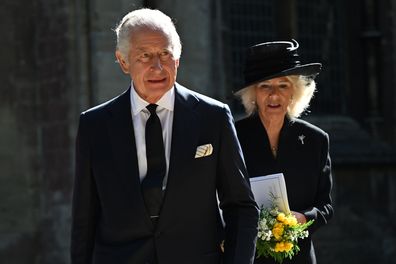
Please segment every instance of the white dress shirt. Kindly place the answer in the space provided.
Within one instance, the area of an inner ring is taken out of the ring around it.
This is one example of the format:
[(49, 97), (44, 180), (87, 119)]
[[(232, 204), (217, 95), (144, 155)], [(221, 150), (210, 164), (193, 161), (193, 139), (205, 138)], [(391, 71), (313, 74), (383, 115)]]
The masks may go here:
[[(135, 90), (132, 81), (131, 86), (131, 91), (130, 95), (132, 118), (134, 130), (136, 146), (140, 180), (143, 180), (147, 173), (147, 160), (146, 155), (145, 132), (145, 126), (150, 114), (146, 107), (149, 103), (140, 97)], [(175, 97), (174, 86), (168, 91), (166, 92), (156, 104), (158, 105), (156, 112), (160, 120), (162, 128), (166, 163), (166, 172), (163, 183), (163, 189), (165, 189), (168, 176), (170, 156), (173, 121), (174, 105)]]

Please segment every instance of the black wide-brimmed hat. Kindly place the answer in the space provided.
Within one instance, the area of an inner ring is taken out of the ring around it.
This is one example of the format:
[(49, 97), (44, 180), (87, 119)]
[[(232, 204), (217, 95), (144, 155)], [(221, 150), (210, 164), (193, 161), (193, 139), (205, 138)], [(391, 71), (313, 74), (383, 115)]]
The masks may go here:
[(249, 86), (255, 83), (278, 77), (290, 75), (301, 75), (313, 78), (321, 71), (321, 63), (316, 63), (302, 64), (299, 59), (299, 56), (297, 52), (299, 45), (295, 39), (291, 41), (277, 41), (261, 43), (250, 47), (247, 52), (246, 62), (244, 72), (245, 81), (244, 85), (241, 89)]

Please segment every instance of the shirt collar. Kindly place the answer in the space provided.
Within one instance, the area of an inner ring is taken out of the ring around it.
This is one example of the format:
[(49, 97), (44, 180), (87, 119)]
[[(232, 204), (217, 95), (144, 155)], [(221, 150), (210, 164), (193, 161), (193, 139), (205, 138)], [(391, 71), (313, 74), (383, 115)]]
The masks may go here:
[[(140, 97), (137, 93), (134, 87), (133, 82), (131, 82), (131, 90), (130, 94), (131, 106), (133, 115), (137, 115), (139, 113), (149, 105), (149, 103)], [(174, 86), (166, 92), (160, 99), (156, 104), (160, 107), (172, 111), (174, 110), (175, 92)]]

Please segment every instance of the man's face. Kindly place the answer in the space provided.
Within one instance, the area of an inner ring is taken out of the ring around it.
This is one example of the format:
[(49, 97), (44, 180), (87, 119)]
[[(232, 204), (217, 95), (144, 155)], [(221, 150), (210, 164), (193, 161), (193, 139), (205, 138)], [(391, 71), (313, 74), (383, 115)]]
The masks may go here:
[(150, 103), (156, 103), (168, 90), (172, 88), (176, 80), (177, 73), (177, 69), (179, 65), (179, 59), (173, 59), (171, 43), (168, 38), (163, 32), (145, 28), (141, 28), (133, 31), (130, 41), (130, 48), (127, 62), (122, 58), (120, 53), (117, 50), (116, 55), (120, 63), (121, 68), (125, 73), (130, 75), (133, 81), (134, 87), (139, 96)]

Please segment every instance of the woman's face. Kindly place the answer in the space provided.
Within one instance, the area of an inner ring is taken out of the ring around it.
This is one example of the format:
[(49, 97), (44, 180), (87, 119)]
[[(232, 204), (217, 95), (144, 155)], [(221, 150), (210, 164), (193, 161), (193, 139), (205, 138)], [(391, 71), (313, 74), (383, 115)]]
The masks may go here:
[(256, 98), (256, 102), (259, 112), (261, 116), (267, 119), (283, 119), (287, 113), (287, 109), (292, 100), (292, 97), (294, 89), (293, 84), (285, 77), (278, 77), (258, 83), (255, 87)]

